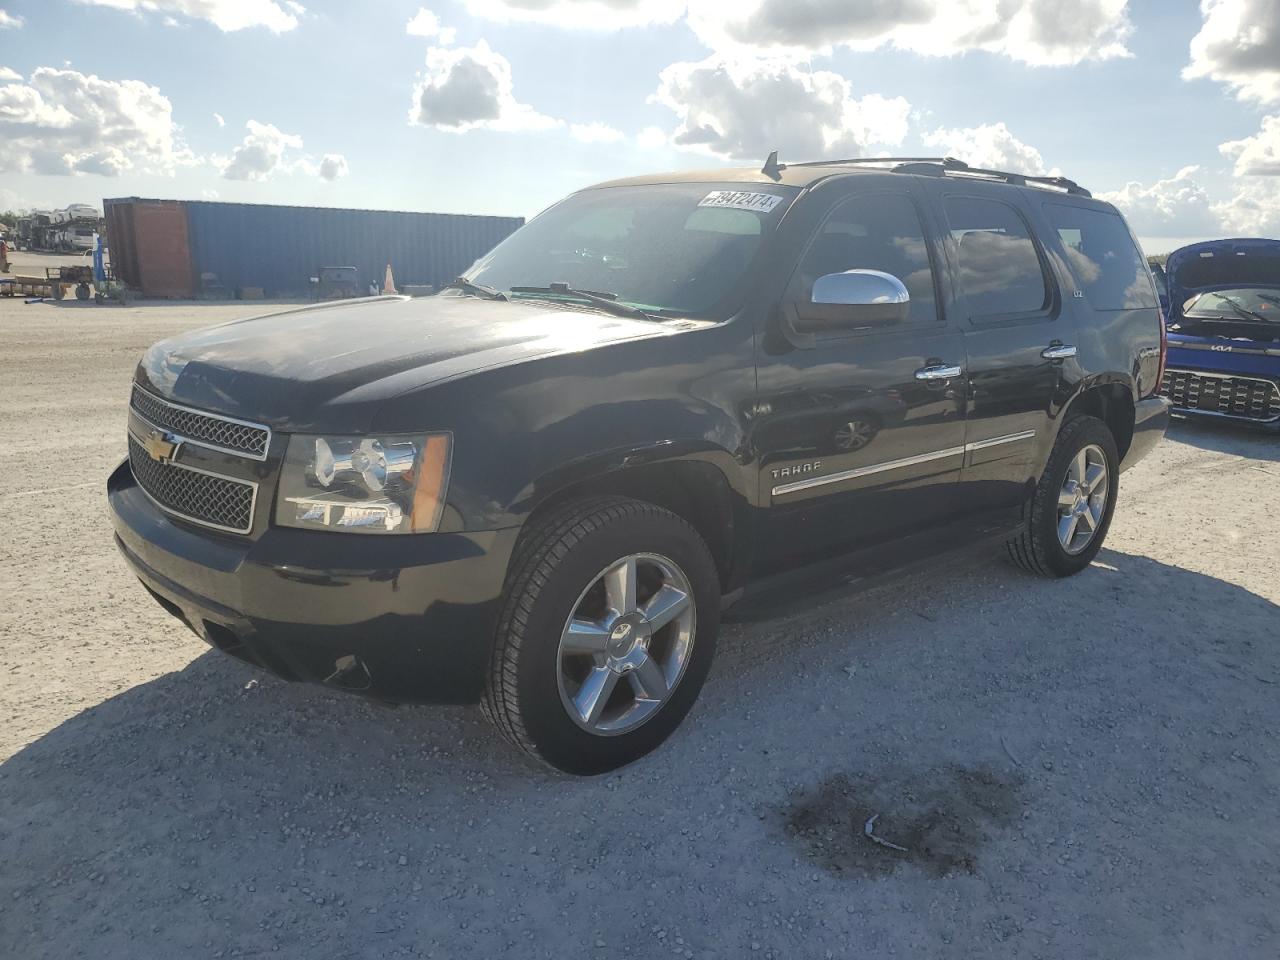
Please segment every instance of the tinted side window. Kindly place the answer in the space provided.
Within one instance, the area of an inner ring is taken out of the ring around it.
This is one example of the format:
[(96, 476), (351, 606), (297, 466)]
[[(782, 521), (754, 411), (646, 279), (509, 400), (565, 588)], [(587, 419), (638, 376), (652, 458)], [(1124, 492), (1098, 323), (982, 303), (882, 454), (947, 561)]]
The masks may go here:
[(1013, 208), (1001, 202), (967, 197), (947, 197), (945, 208), (952, 235), (956, 242), (960, 285), (968, 300), (973, 317), (1039, 312), (1046, 308), (1049, 298), (1048, 288), (1039, 258), (1024, 221)]
[(1142, 309), (1157, 306), (1148, 268), (1121, 218), (1116, 214), (1062, 204), (1045, 204), (1045, 213), (1062, 240), (1075, 277), (1091, 306), (1098, 310)]
[(910, 323), (937, 321), (934, 279), (923, 229), (916, 207), (907, 197), (898, 195), (872, 195), (846, 199), (833, 210), (801, 260), (793, 286), (797, 298), (810, 299), (814, 282), (823, 275), (855, 269), (870, 269), (889, 273), (901, 280), (910, 294)]

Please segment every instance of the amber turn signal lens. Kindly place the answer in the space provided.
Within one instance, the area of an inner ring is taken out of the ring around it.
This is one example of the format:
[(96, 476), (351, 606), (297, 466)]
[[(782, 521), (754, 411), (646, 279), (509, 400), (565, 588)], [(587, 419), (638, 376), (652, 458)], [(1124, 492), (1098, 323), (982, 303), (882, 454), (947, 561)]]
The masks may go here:
[(435, 532), (440, 522), (449, 476), (451, 457), (451, 437), (445, 434), (427, 436), (421, 455), (414, 487), (412, 514), (412, 528), (415, 533)]

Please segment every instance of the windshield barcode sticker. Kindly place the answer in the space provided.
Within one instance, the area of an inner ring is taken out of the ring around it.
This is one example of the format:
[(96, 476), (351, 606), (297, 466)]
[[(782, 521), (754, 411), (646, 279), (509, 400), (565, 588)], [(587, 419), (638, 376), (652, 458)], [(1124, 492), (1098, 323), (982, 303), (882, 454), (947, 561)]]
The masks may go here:
[(699, 206), (749, 210), (761, 213), (769, 213), (783, 200), (781, 196), (764, 193), (720, 190), (711, 192), (699, 202)]

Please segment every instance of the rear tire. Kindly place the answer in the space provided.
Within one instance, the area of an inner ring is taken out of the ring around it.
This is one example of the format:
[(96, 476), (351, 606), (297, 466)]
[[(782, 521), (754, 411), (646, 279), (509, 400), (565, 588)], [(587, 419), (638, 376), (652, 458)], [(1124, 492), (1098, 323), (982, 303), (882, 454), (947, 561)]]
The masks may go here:
[(660, 745), (674, 731), (692, 706), (711, 666), (719, 623), (720, 594), (717, 570), (705, 542), (686, 521), (653, 504), (617, 497), (600, 497), (566, 505), (537, 520), (522, 537), (509, 571), (482, 708), (510, 742), (541, 762), (568, 773), (584, 775), (604, 773), (638, 759)]
[(1009, 558), (1021, 568), (1042, 576), (1064, 577), (1076, 574), (1090, 565), (1102, 546), (1114, 512), (1118, 489), (1119, 459), (1114, 437), (1106, 424), (1093, 416), (1079, 416), (1068, 421), (1062, 428), (1042, 476), (1031, 498), (1024, 505), (1024, 530), (1006, 543)]

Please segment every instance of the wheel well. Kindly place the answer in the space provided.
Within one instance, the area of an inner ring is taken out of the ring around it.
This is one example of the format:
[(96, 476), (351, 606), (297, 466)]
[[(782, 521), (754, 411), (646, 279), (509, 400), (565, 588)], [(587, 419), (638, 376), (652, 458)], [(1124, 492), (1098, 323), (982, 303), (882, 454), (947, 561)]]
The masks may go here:
[(1081, 415), (1091, 415), (1105, 422), (1113, 434), (1120, 459), (1124, 458), (1132, 441), (1134, 429), (1134, 402), (1132, 393), (1126, 386), (1116, 383), (1096, 385), (1087, 389), (1075, 398), (1068, 408), (1066, 419)]
[(608, 473), (573, 484), (552, 494), (535, 508), (530, 520), (569, 501), (600, 495), (616, 495), (649, 502), (668, 510), (685, 520), (697, 531), (709, 548), (719, 575), (722, 590), (726, 590), (733, 579), (736, 525), (731, 492), (723, 473), (711, 464), (685, 461), (641, 466)]

